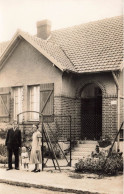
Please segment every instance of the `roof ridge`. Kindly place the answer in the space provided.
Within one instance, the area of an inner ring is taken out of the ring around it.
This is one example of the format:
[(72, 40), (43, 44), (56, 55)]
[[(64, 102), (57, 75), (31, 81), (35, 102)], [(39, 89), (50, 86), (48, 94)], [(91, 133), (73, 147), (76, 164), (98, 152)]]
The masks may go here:
[[(105, 18), (101, 20), (93, 21), (87, 23), (66, 28), (57, 30), (52, 32), (52, 36), (48, 39), (45, 40), (40, 38), (35, 35), (31, 35), (30, 33), (19, 30), (17, 31), (5, 49), (5, 50), (1, 47), (1, 51), (3, 50), (3, 54), (1, 56), (8, 52), (14, 41), (19, 37), (23, 38), (37, 49), (42, 54), (46, 57), (54, 64), (63, 71), (68, 71), (80, 73), (116, 70), (120, 69), (120, 64), (123, 59), (122, 49), (123, 45), (123, 38), (122, 15), (120, 16), (115, 16), (107, 19)], [(3, 60), (5, 59), (0, 58)]]
[(31, 35), (30, 33), (24, 31), (20, 31), (26, 35), (28, 35), (30, 37), (34, 38), (35, 40), (39, 40), (40, 42), (45, 43), (51, 45), (56, 46), (60, 48), (60, 45), (59, 45), (55, 43), (49, 42), (49, 40), (47, 39), (45, 40), (40, 38), (35, 35)]
[(59, 31), (66, 30), (77, 27), (84, 25), (87, 25), (96, 23), (101, 22), (106, 20), (107, 21), (115, 18), (119, 18), (122, 17), (123, 19), (124, 16), (122, 15), (117, 15), (119, 16), (108, 17), (101, 19), (91, 21), (82, 23), (75, 25), (67, 27), (57, 29), (52, 31), (52, 33)]
[[(77, 71), (74, 65), (65, 52), (61, 47), (60, 45), (56, 44), (53, 43), (46, 40), (40, 38), (34, 35), (32, 35), (23, 31), (21, 31), (23, 34), (28, 36), (29, 37), (35, 42), (40, 46), (41, 46), (43, 50), (44, 50), (48, 53), (56, 60), (57, 60), (57, 58), (52, 56), (48, 51), (48, 50), (43, 47), (43, 45), (40, 45), (43, 44), (47, 46), (47, 45), (51, 47), (51, 46), (60, 50), (60, 52), (63, 52), (64, 56), (68, 59), (73, 67), (73, 70), (74, 68), (76, 72)], [(37, 40), (38, 41), (40, 41), (38, 42), (42, 44), (39, 44), (38, 44)]]
[(17, 38), (19, 35), (19, 37), (22, 36), (22, 38), (23, 38), (31, 44), (37, 49), (46, 57), (59, 68), (63, 71), (67, 70), (74, 71), (75, 73), (75, 68), (70, 61), (70, 63), (67, 61), (69, 60), (63, 51), (58, 44), (55, 45), (52, 43), (47, 42), (46, 40), (42, 40), (41, 38), (35, 36), (21, 30), (17, 30), (15, 34), (12, 38), (8, 45), (5, 48), (1, 54), (0, 58), (2, 64), (2, 60), (4, 56), (5, 51), (6, 52), (9, 52), (9, 50), (13, 43)]

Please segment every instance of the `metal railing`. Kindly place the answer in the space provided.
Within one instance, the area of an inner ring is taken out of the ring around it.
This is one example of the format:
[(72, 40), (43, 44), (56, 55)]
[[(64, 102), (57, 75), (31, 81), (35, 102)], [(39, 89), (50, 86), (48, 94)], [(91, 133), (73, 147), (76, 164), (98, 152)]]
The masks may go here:
[[(24, 125), (26, 126), (28, 122), (28, 124), (32, 124), (35, 122), (30, 121), (30, 122), (23, 119), (20, 123), (20, 116), (22, 117), (23, 114), (30, 114), (34, 113), (39, 115), (39, 120), (35, 121), (41, 128), (42, 137), (41, 142), (42, 140), (42, 148), (41, 146), (42, 154), (42, 170), (47, 167), (51, 167), (55, 166), (54, 167), (56, 170), (58, 167), (59, 171), (61, 171), (60, 167), (64, 167), (63, 165), (59, 165), (58, 158), (56, 152), (56, 150), (59, 150), (60, 156), (61, 154), (62, 159), (66, 161), (66, 166), (71, 166), (71, 159), (72, 161), (71, 152), (72, 147), (71, 140), (71, 116), (59, 115), (53, 115), (49, 116), (44, 115), (39, 112), (35, 111), (25, 111), (23, 112), (18, 114), (17, 116), (17, 120), (18, 126), (21, 125), (23, 126), (23, 133), (25, 130), (29, 130), (26, 128), (24, 131)], [(47, 166), (46, 165), (49, 159), (51, 159), (53, 163), (53, 165), (54, 166)], [(47, 147), (47, 150), (49, 154), (48, 157), (45, 152), (46, 151), (45, 147)], [(67, 143), (67, 149), (64, 149), (62, 145), (66, 145)], [(23, 141), (26, 141), (25, 136), (25, 132), (23, 136), (24, 136)], [(68, 152), (69, 158), (68, 160), (67, 156), (66, 156)]]
[[(53, 152), (54, 149), (54, 151), (58, 150), (61, 155), (62, 159), (63, 159), (67, 162), (66, 166), (71, 166), (71, 159), (72, 161), (71, 154), (71, 116), (55, 115), (51, 115), (52, 119), (48, 118), (48, 120), (47, 121), (46, 116), (43, 115), (42, 130), (42, 169), (45, 167), (49, 159), (49, 156), (48, 158), (43, 154), (45, 153), (43, 149), (44, 149), (44, 144), (48, 143), (47, 144), (47, 149), (48, 147), (49, 151), (50, 154), (52, 150), (51, 158), (53, 162), (54, 167), (55, 167), (54, 160), (54, 158), (57, 163), (56, 155), (57, 154)], [(67, 145), (67, 146), (66, 150), (64, 150), (62, 145)], [(68, 152), (69, 156), (69, 160), (66, 156), (66, 152)], [(59, 167), (64, 167), (64, 165), (59, 165)], [(46, 158), (46, 162), (45, 160)], [(48, 167), (50, 167), (49, 165)]]
[[(122, 130), (124, 130), (123, 126), (124, 128), (124, 120), (121, 124), (120, 128), (116, 135), (114, 140), (110, 148), (107, 156), (105, 161), (103, 165), (103, 169), (106, 164), (108, 157), (112, 154), (112, 150), (117, 139)], [(117, 150), (118, 153), (120, 150)]]

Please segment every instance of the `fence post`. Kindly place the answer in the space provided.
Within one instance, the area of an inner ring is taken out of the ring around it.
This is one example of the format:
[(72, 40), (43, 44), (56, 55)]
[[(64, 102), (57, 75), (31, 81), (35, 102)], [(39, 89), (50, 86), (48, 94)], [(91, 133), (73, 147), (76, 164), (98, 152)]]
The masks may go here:
[(72, 147), (71, 138), (71, 116), (69, 116), (70, 118), (70, 167), (72, 164), (72, 154), (71, 156), (72, 152), (71, 154)]
[(44, 153), (43, 145), (44, 147), (43, 142), (43, 133), (44, 135), (43, 130), (44, 130), (43, 127), (43, 114), (42, 116), (42, 170), (43, 172), (44, 164), (44, 154), (43, 151)]

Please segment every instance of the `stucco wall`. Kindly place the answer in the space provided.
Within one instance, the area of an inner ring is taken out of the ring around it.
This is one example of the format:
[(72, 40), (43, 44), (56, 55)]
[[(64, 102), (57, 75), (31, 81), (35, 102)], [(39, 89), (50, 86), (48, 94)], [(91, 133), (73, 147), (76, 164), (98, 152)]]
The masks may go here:
[(13, 52), (6, 62), (3, 67), (0, 71), (0, 87), (9, 87), (13, 86), (30, 85), (46, 83), (55, 83), (54, 87), (54, 91), (55, 95), (61, 94), (61, 84), (62, 86), (61, 72), (59, 69), (52, 65), (52, 63), (47, 59), (33, 47), (24, 40), (22, 40)]
[(84, 86), (88, 83), (93, 83), (93, 82), (97, 84), (98, 83), (102, 88), (106, 94), (107, 95), (116, 95), (116, 88), (112, 75), (112, 73), (108, 73), (107, 72), (103, 73), (86, 74), (78, 75), (74, 75), (65, 73), (63, 76), (62, 93), (63, 95), (68, 96), (74, 97), (79, 96), (79, 93)]

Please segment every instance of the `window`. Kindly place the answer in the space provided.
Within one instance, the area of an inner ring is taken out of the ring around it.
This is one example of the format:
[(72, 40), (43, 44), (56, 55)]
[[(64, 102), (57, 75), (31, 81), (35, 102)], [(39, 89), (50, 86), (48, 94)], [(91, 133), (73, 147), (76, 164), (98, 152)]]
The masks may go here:
[[(17, 120), (17, 115), (22, 112), (23, 98), (23, 87), (17, 87), (13, 89), (14, 91), (14, 120)], [(19, 121), (23, 121), (22, 120), (23, 115), (21, 115), (20, 114)]]
[(10, 94), (11, 89), (7, 87), (7, 89), (5, 86), (4, 88), (0, 88), (0, 123), (1, 121), (4, 122), (8, 122), (9, 121), (10, 113), (10, 96), (11, 92)]
[[(29, 89), (29, 103), (30, 111), (35, 111), (39, 112), (40, 110), (40, 87), (38, 86), (30, 86)], [(39, 114), (37, 113), (30, 113), (30, 120), (35, 120), (33, 121), (37, 120), (35, 121), (39, 120)]]

